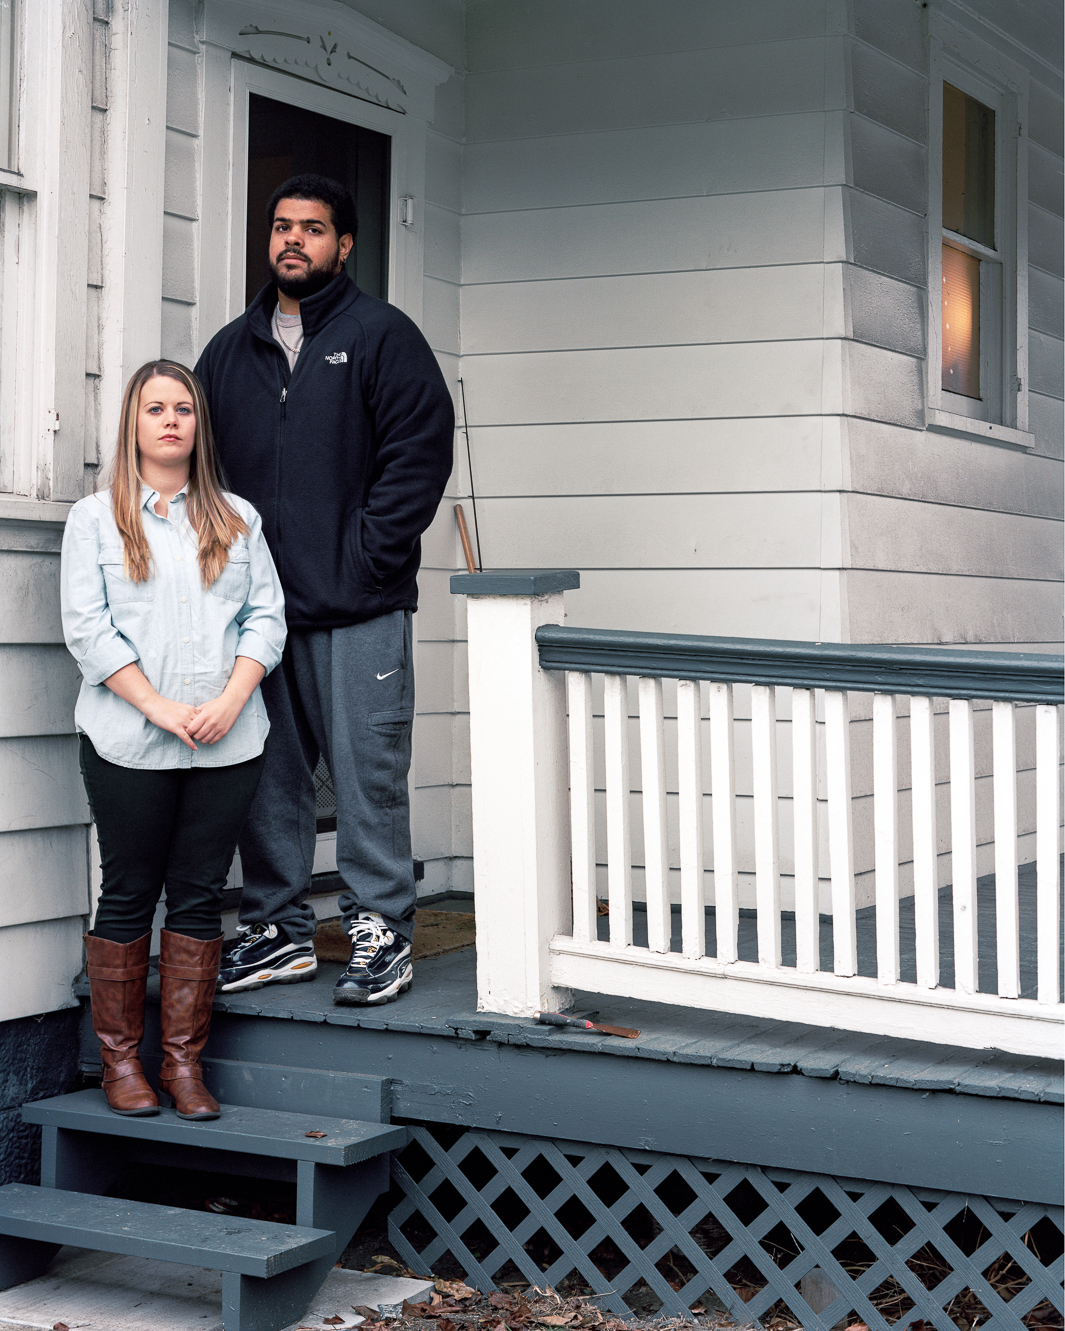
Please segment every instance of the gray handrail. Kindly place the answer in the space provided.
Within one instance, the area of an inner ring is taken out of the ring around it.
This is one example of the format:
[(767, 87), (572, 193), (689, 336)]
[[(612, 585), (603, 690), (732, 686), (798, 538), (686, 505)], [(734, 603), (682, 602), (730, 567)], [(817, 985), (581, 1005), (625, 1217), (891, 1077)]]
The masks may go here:
[(1065, 702), (1065, 656), (1046, 654), (978, 651), (907, 646), (823, 643), (638, 632), (544, 625), (535, 632), (541, 666), (546, 669), (836, 689), (915, 695), (1055, 704)]

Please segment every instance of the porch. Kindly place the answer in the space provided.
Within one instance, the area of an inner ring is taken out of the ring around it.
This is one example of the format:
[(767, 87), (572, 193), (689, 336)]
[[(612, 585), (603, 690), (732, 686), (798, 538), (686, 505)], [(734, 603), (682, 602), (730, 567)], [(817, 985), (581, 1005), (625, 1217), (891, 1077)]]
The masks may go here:
[[(804, 1326), (830, 1328), (848, 1312), (881, 1331), (892, 1323), (877, 1311), (885, 1281), (931, 1326), (951, 1331), (950, 1302), (961, 1290), (975, 1290), (999, 1327), (1013, 1327), (1047, 1297), (1060, 1306), (1062, 1065), (1056, 1061), (577, 992), (575, 1005), (642, 1031), (635, 1042), (544, 1027), (529, 1019), (476, 1011), (476, 954), (473, 948), (418, 963), (415, 988), (399, 1002), (377, 1012), (333, 1007), (330, 990), (340, 967), (323, 965), (315, 982), (218, 999), (209, 1051), (211, 1074), (239, 1080), (260, 1103), (324, 1113), (350, 1112), (356, 1090), (386, 1088), (381, 1112), (410, 1127), (414, 1141), (394, 1162), (390, 1240), (412, 1269), (426, 1274), (446, 1259), (482, 1290), (516, 1276), (540, 1285), (579, 1282), (622, 1317), (636, 1291), (651, 1291), (666, 1312), (681, 1314), (698, 1302), (724, 1308), (744, 1323), (786, 1309)], [(1011, 1309), (982, 1274), (1002, 1256), (1023, 1263), (1025, 1298)], [(915, 1273), (927, 1245), (948, 1256), (951, 1277), (929, 1292)], [(834, 1307), (810, 1309), (802, 1281), (816, 1266), (840, 1291)], [(86, 1013), (83, 1066), (90, 1071), (96, 1054)], [(867, 1264), (860, 1279), (853, 1276), (855, 1243)], [(145, 1045), (155, 1047), (153, 1008)]]

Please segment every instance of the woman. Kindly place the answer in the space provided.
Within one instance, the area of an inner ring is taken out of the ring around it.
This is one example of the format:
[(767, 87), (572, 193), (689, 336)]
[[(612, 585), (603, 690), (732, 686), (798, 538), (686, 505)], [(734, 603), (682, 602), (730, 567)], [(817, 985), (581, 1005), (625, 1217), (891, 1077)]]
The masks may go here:
[(199, 382), (186, 367), (159, 359), (139, 368), (125, 390), (111, 488), (74, 504), (63, 535), (62, 606), (65, 639), (84, 677), (74, 716), (81, 743), (81, 768), (99, 840), (103, 880), (92, 932), (85, 938), (94, 1027), (102, 1046), (103, 1086), (112, 1111), (130, 1116), (158, 1113), (158, 1102), (139, 1064), (152, 919), (165, 884), (166, 918), (160, 945), (161, 1016), (164, 1059), (159, 1083), (184, 1119), (216, 1118), (219, 1106), (203, 1085), (199, 1056), (208, 1034), (221, 946), (221, 897), (239, 834), (259, 779), (268, 724), (258, 684), (280, 660), (286, 635), (282, 592), (255, 509), (220, 487), (208, 414)]

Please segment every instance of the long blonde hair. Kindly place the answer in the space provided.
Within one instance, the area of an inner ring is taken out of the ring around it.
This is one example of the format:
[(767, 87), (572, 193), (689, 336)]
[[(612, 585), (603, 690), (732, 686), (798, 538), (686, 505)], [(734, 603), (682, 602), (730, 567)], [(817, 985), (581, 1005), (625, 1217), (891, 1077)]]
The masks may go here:
[(147, 381), (156, 376), (174, 379), (188, 390), (195, 412), (195, 432), (186, 503), (186, 518), (198, 537), (198, 560), (204, 588), (210, 587), (227, 565), (230, 546), (239, 535), (248, 533), (248, 526), (223, 494), (209, 414), (203, 390), (195, 375), (182, 364), (161, 358), (142, 365), (130, 379), (123, 396), (116, 453), (111, 474), (112, 511), (124, 545), (124, 561), (127, 575), (133, 582), (145, 582), (151, 574), (151, 552), (143, 529), (140, 458), (137, 442), (137, 422), (141, 392)]

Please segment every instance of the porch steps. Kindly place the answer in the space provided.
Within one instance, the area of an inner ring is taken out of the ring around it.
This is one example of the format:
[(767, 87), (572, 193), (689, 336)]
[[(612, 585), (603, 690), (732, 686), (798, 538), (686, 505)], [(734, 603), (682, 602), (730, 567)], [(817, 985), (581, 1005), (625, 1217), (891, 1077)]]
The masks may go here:
[[(25, 1263), (47, 1252), (48, 1261), (63, 1243), (131, 1256), (140, 1256), (222, 1271), (225, 1304), (240, 1304), (240, 1277), (255, 1277), (262, 1283), (332, 1252), (334, 1235), (331, 1231), (221, 1215), (20, 1184), (0, 1186), (0, 1230), (20, 1243), (0, 1245), (0, 1274), (4, 1287), (22, 1282)], [(303, 1308), (292, 1307), (292, 1317), (298, 1317)]]
[[(376, 1197), (389, 1186), (388, 1153), (407, 1145), (406, 1128), (308, 1113), (223, 1103), (218, 1120), (185, 1121), (169, 1108), (150, 1118), (125, 1118), (112, 1114), (101, 1091), (87, 1090), (23, 1106), (23, 1120), (42, 1126), (42, 1186), (10, 1185), (0, 1189), (0, 1288), (38, 1277), (62, 1243), (222, 1270), (225, 1331), (277, 1331), (299, 1318), (333, 1267)], [(103, 1197), (121, 1169), (133, 1161), (296, 1182), (297, 1224), (293, 1226)]]

